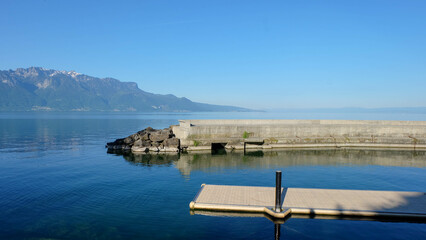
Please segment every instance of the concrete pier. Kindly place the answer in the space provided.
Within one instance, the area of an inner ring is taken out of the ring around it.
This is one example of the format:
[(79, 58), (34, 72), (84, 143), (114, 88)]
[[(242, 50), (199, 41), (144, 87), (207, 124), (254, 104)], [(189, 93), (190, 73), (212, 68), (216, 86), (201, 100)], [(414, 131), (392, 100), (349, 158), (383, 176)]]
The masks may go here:
[(422, 192), (388, 191), (343, 190), (335, 189), (318, 189), (296, 188), (282, 188), (282, 212), (277, 212), (273, 211), (275, 200), (275, 187), (269, 187), (234, 186), (220, 185), (207, 185), (203, 184), (202, 187), (190, 205), (191, 210), (204, 210), (222, 212), (239, 212), (264, 213), (276, 218), (284, 218), (291, 214), (318, 215), (343, 216), (366, 217), (392, 217), (415, 218), (423, 219), (426, 218), (426, 194)]
[(353, 120), (180, 120), (178, 125), (172, 127), (173, 133), (180, 139), (181, 147), (188, 151), (205, 150), (212, 150), (223, 147), (228, 150), (289, 148), (348, 148), (352, 147), (365, 148), (400, 148), (417, 150), (418, 149), (426, 149), (426, 121), (387, 121)]

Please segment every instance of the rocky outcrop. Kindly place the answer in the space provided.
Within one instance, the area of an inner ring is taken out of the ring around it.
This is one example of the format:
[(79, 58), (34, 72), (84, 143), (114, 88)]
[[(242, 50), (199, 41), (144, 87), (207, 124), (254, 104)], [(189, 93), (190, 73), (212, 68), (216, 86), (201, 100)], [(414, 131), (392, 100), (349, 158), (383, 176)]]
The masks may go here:
[(162, 152), (180, 152), (180, 140), (176, 138), (171, 129), (172, 128), (168, 128), (157, 130), (149, 127), (125, 138), (118, 139), (113, 142), (106, 143), (106, 147), (110, 151), (129, 151), (137, 153)]

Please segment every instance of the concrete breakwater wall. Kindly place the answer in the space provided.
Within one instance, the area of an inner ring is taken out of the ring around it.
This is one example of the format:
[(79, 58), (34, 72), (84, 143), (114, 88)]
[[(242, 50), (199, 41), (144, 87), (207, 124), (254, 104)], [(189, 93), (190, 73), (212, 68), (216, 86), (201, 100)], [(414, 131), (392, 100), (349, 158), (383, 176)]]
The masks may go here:
[(426, 149), (426, 121), (382, 121), (360, 120), (180, 120), (178, 125), (172, 127), (173, 132), (180, 141), (181, 148), (188, 151), (221, 149), (219, 148), (242, 150), (246, 148), (251, 149), (296, 148), (312, 148), (323, 147), (334, 148), (350, 147), (395, 148)]

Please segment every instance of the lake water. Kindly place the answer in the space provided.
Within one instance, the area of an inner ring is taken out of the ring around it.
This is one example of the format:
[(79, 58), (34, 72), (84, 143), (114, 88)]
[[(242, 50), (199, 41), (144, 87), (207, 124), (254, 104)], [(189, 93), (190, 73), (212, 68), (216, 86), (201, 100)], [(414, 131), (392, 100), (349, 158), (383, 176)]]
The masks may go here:
[[(252, 113), (123, 114), (15, 113), (0, 113), (0, 239), (274, 239), (274, 224), (265, 217), (217, 216), (191, 215), (188, 204), (199, 190), (201, 183), (261, 186), (275, 186), (275, 170), (283, 170), (283, 186), (288, 187), (353, 189), (368, 190), (401, 190), (426, 192), (426, 153), (421, 151), (347, 150), (297, 150), (254, 152), (244, 155), (240, 153), (230, 153), (221, 155), (199, 154), (128, 156), (106, 154), (105, 142), (130, 135), (146, 127), (163, 128), (178, 123), (178, 119), (246, 118), (333, 119), (426, 120), (426, 115), (402, 114), (362, 114)], [(280, 226), (282, 239), (426, 239), (426, 224), (410, 222), (345, 220), (327, 219), (308, 219), (292, 217)]]

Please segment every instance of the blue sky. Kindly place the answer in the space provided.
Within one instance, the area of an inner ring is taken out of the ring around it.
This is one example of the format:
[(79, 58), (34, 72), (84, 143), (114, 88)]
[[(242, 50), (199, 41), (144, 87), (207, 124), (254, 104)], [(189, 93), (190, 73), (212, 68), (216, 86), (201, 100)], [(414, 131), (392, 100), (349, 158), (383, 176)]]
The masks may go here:
[(34, 66), (63, 70), (71, 70), (98, 77), (113, 77), (123, 81), (137, 82), (140, 88), (146, 91), (164, 94), (170, 93), (196, 101), (215, 104), (222, 104), (264, 109), (273, 108), (410, 107), (426, 106), (426, 0), (348, 0), (240, 1), (235, 0), (189, 1), (102, 1), (35, 1), (1, 0), (0, 5), (0, 70)]

